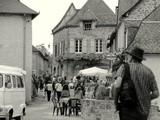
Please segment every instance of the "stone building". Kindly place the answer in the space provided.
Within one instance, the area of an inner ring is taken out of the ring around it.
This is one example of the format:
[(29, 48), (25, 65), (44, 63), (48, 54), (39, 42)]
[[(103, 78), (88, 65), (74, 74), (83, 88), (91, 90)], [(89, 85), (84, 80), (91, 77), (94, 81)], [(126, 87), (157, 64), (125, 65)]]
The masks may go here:
[(45, 73), (49, 73), (50, 75), (50, 68), (51, 70), (50, 63), (50, 57), (47, 53), (43, 53), (43, 52), (32, 45), (32, 70), (36, 75), (37, 76), (41, 75)]
[(26, 101), (27, 103), (31, 101), (31, 83), (32, 63), (32, 20), (39, 14), (26, 6), (19, 1), (17, 0), (0, 0), (0, 42), (1, 40), (0, 47), (0, 57), (1, 55), (0, 63), (1, 65), (5, 65), (10, 66), (17, 67), (21, 68), (27, 72), (25, 79), (26, 83)]
[[(113, 39), (113, 41), (111, 47), (115, 46), (115, 50), (117, 51), (121, 51), (121, 52), (125, 49), (131, 49), (132, 46), (138, 46), (145, 50), (145, 54), (144, 57), (146, 57), (146, 61), (142, 62), (147, 66), (152, 69), (153, 72), (158, 83), (159, 90), (160, 88), (160, 79), (159, 81), (160, 75), (160, 60), (159, 62), (160, 56), (160, 33), (159, 35), (160, 29), (160, 0), (134, 0), (127, 0), (129, 6), (125, 6), (124, 0), (119, 0), (119, 4), (118, 9), (119, 9), (118, 14), (119, 18), (118, 23), (116, 39)], [(160, 98), (157, 100), (160, 107)]]
[(103, 0), (88, 0), (81, 9), (76, 9), (73, 3), (72, 3), (59, 23), (54, 28), (52, 31), (54, 39), (53, 40), (53, 75), (58, 76), (66, 76), (69, 80), (79, 72), (79, 70), (90, 67), (95, 66), (102, 68), (109, 69), (110, 65), (110, 62), (106, 59), (105, 58), (109, 51), (106, 47), (107, 43), (107, 40), (110, 35), (114, 30), (116, 26), (116, 17), (112, 10), (109, 8)]

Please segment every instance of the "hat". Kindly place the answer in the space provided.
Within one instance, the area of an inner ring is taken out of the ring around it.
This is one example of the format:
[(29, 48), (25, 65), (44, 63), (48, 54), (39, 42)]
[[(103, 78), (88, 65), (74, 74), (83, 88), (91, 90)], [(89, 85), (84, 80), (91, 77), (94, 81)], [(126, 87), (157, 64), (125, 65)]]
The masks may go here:
[(137, 58), (142, 60), (146, 60), (147, 59), (143, 57), (144, 53), (144, 50), (138, 47), (134, 47), (129, 51), (127, 51), (125, 52)]

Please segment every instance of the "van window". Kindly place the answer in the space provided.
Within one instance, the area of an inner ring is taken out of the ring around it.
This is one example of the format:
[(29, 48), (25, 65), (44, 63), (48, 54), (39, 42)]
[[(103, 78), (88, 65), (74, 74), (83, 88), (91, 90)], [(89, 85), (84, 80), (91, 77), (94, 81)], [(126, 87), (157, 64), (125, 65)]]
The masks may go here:
[(18, 76), (17, 77), (17, 84), (18, 88), (23, 88), (24, 86), (22, 77)]
[(16, 87), (16, 77), (14, 76), (12, 76), (13, 86), (15, 89)]
[(5, 75), (5, 87), (10, 89), (11, 87), (12, 86), (8, 87), (9, 84), (12, 85), (11, 82), (11, 77), (9, 75)]
[(0, 88), (3, 87), (3, 77), (0, 73)]

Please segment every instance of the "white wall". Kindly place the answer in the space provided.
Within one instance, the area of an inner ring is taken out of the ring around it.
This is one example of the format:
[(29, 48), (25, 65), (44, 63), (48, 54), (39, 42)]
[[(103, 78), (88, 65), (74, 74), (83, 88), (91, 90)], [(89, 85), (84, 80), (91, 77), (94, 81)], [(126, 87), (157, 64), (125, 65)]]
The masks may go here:
[(0, 16), (0, 48), (0, 54), (1, 58), (0, 60), (0, 64), (6, 65), (15, 66), (23, 68), (23, 62), (20, 61), (23, 61), (23, 29), (23, 21), (22, 17), (16, 16), (15, 17), (11, 16)]
[(121, 24), (118, 29), (117, 43), (117, 50), (124, 48), (125, 43), (124, 42), (124, 34), (125, 36), (124, 31), (125, 29), (124, 22), (121, 22)]
[[(150, 55), (145, 55), (146, 59), (146, 61), (143, 61), (144, 64), (150, 68), (153, 72), (155, 76), (155, 78), (158, 84), (159, 91), (160, 93), (160, 54), (148, 54)], [(158, 103), (160, 107), (160, 97), (156, 100), (158, 100)]]
[(31, 101), (31, 80), (32, 62), (32, 28), (31, 17), (29, 16), (22, 16), (24, 17), (17, 15), (0, 15), (0, 57), (1, 55), (0, 64), (2, 65), (15, 66), (24, 69), (27, 73), (25, 78), (26, 84), (26, 101), (29, 102)]

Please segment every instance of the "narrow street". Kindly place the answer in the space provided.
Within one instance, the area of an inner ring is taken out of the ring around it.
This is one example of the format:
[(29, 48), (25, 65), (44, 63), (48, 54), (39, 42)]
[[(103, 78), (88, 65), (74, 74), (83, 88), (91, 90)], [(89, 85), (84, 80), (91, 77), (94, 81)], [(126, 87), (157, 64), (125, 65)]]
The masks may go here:
[(58, 116), (54, 115), (53, 117), (52, 112), (52, 104), (51, 100), (49, 103), (46, 99), (46, 97), (44, 100), (43, 95), (43, 93), (41, 92), (40, 91), (38, 97), (36, 97), (36, 99), (32, 102), (30, 106), (27, 106), (26, 113), (26, 117), (25, 115), (24, 120), (82, 120), (81, 118), (74, 115), (70, 116), (71, 117), (65, 116), (58, 115), (60, 116)]

